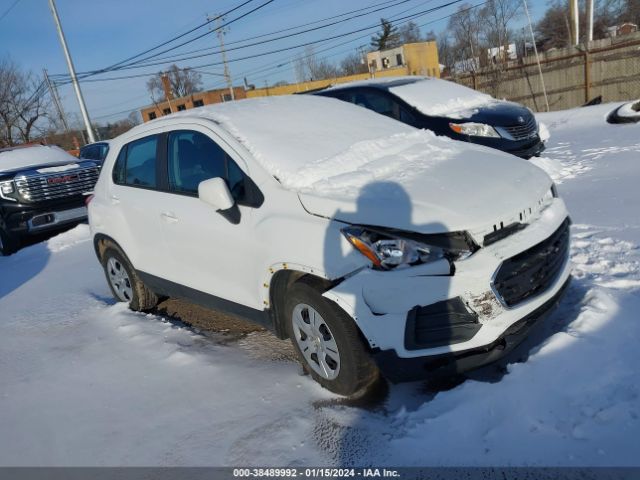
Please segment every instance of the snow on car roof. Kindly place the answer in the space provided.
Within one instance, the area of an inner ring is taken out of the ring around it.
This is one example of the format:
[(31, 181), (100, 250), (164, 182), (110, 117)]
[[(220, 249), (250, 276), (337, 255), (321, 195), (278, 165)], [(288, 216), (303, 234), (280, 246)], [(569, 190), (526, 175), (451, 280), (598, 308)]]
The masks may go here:
[(338, 85), (329, 90), (340, 90), (346, 88), (370, 86), (387, 90), (425, 114), (431, 116), (445, 116), (455, 118), (461, 118), (471, 116), (473, 110), (483, 106), (490, 105), (498, 101), (489, 95), (474, 90), (456, 83), (431, 77), (407, 76), (403, 77), (392, 77), (367, 80)]
[(0, 172), (43, 165), (78, 162), (78, 159), (69, 154), (57, 146), (46, 146), (37, 145), (33, 146), (13, 148), (0, 151)]
[(464, 148), (451, 141), (342, 101), (326, 97), (301, 95), (271, 97), (243, 100), (207, 106), (173, 115), (205, 117), (218, 123), (248, 149), (265, 170), (278, 179), (285, 188), (301, 192), (312, 192), (319, 195), (336, 194), (334, 186), (339, 185), (340, 195), (344, 197), (356, 196), (363, 185), (371, 181), (410, 178), (421, 174), (434, 163), (454, 155)]

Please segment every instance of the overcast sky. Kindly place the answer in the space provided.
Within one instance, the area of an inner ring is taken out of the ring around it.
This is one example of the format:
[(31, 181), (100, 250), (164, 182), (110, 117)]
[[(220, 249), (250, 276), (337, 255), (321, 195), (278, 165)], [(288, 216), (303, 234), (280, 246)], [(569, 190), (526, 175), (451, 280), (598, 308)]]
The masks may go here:
[[(77, 71), (81, 72), (105, 67), (139, 53), (204, 22), (207, 16), (223, 12), (241, 4), (243, 0), (57, 0), (57, 7)], [(313, 41), (372, 26), (382, 17), (393, 19), (415, 14), (452, 0), (408, 0), (391, 3), (383, 0), (274, 0), (270, 4), (230, 26), (225, 38), (227, 43), (315, 21), (375, 4), (394, 5), (384, 10), (313, 32), (262, 45), (229, 52), (230, 69), (235, 85), (241, 85), (246, 75), (249, 82), (260, 88), (281, 80), (295, 81), (292, 61), (302, 48), (246, 60), (234, 61), (239, 58)], [(51, 75), (68, 73), (47, 0), (18, 0), (14, 7), (0, 21), (0, 57), (8, 56), (23, 68), (39, 74), (46, 67)], [(103, 123), (126, 117), (127, 112), (149, 103), (144, 77), (123, 80), (83, 83), (82, 88), (92, 120)], [(316, 45), (316, 51), (327, 50), (319, 55), (336, 62), (359, 46), (367, 46), (374, 28)], [(446, 19), (437, 21), (456, 10), (457, 4), (414, 19), (425, 33), (432, 29), (438, 32), (446, 27)], [(202, 67), (205, 88), (223, 87), (221, 65)], [(219, 41), (214, 33), (175, 51), (182, 52), (217, 46)], [(70, 84), (59, 88), (67, 112), (77, 115), (78, 109)], [(203, 65), (220, 62), (219, 53), (206, 53), (204, 57), (178, 63), (182, 67)], [(102, 78), (158, 72), (164, 66), (152, 66), (139, 69), (108, 73), (95, 78)], [(545, 0), (529, 0), (531, 12), (536, 19), (545, 11)], [(229, 20), (261, 4), (267, 0), (255, 0), (229, 16)], [(0, 0), (1, 17), (17, 0)], [(464, 0), (473, 5), (483, 0)], [(206, 30), (202, 29), (184, 39), (190, 38)]]

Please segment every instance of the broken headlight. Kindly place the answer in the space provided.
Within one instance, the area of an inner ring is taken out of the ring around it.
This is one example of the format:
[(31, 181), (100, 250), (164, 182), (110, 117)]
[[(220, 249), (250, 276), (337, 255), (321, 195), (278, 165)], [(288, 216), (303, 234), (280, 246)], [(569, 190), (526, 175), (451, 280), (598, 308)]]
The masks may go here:
[[(475, 251), (474, 245), (465, 233), (460, 233), (433, 235), (422, 235), (409, 233), (404, 237), (401, 232), (388, 232), (381, 230), (357, 226), (350, 226), (340, 230), (353, 247), (370, 260), (375, 268), (387, 270), (403, 267), (435, 262), (444, 259), (450, 262), (468, 257)], [(407, 238), (408, 235), (415, 238)]]
[(488, 137), (499, 138), (500, 136), (496, 130), (491, 126), (486, 124), (470, 122), (465, 123), (450, 123), (449, 125), (452, 130), (457, 133), (464, 135), (482, 137)]

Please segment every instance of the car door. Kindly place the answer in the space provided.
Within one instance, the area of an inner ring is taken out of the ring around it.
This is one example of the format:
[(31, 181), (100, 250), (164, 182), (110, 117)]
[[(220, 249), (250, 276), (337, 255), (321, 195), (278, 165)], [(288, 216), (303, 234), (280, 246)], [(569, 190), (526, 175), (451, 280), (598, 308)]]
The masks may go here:
[[(229, 301), (254, 308), (262, 309), (264, 305), (259, 304), (257, 266), (253, 259), (261, 247), (254, 234), (252, 211), (257, 204), (246, 199), (245, 188), (251, 181), (246, 172), (246, 165), (233, 150), (211, 131), (202, 127), (193, 127), (169, 132), (166, 138), (166, 173), (169, 196), (162, 201), (160, 214), (163, 224), (163, 240), (167, 254), (165, 259), (172, 267), (167, 279), (174, 283)], [(219, 176), (225, 180), (235, 200), (239, 215), (237, 223), (218, 212), (198, 198), (198, 186), (202, 181)]]
[(118, 225), (116, 239), (131, 261), (135, 269), (158, 276), (166, 275), (166, 265), (159, 261), (162, 257), (162, 226), (158, 204), (164, 193), (159, 190), (158, 152), (162, 136), (157, 133), (137, 139), (123, 146), (119, 153), (111, 173), (113, 182), (108, 195), (108, 200), (111, 204), (112, 222)]

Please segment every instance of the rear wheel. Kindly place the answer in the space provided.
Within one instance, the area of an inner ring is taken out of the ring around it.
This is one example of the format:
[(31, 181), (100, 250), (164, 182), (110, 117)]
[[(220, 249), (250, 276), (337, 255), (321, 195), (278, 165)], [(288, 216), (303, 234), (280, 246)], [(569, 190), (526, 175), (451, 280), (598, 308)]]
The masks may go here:
[(109, 286), (113, 295), (118, 301), (128, 303), (131, 309), (137, 311), (144, 311), (149, 310), (156, 306), (158, 302), (158, 297), (142, 282), (129, 262), (117, 247), (112, 246), (105, 250), (102, 259), (103, 266)]
[(323, 297), (318, 289), (308, 282), (303, 280), (295, 283), (288, 292), (285, 306), (286, 326), (298, 358), (307, 372), (321, 385), (334, 393), (351, 397), (360, 396), (366, 393), (379, 377), (379, 370), (368, 354), (353, 319), (344, 312), (339, 306)]

